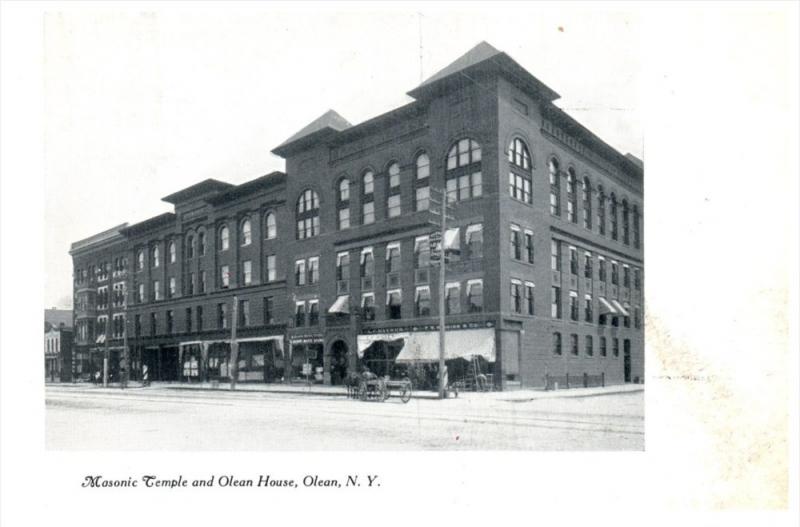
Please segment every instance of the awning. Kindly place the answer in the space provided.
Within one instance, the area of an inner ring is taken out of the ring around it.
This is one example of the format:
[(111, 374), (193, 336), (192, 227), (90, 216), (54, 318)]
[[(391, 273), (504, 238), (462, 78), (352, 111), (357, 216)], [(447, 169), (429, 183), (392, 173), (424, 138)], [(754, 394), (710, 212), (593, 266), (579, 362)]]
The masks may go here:
[(600, 314), (610, 314), (614, 315), (617, 314), (617, 310), (604, 297), (599, 297), (600, 303)]
[(339, 295), (333, 305), (329, 308), (328, 313), (336, 313), (349, 314), (349, 295)]
[[(457, 358), (469, 358), (473, 356), (481, 356), (489, 362), (496, 361), (495, 334), (494, 329), (447, 330), (445, 338), (445, 360)], [(439, 332), (435, 331), (410, 333), (401, 352), (395, 360), (399, 362), (412, 362), (417, 361), (430, 362), (439, 360)]]
[(96, 344), (101, 344), (105, 343), (106, 337), (105, 339), (105, 334), (100, 334), (96, 339)]
[(444, 240), (444, 249), (447, 251), (452, 251), (456, 252), (460, 250), (460, 245), (459, 228), (452, 228), (445, 231)]
[(396, 333), (386, 333), (362, 335), (358, 335), (357, 342), (358, 347), (357, 352), (359, 358), (363, 358), (365, 350), (374, 343), (380, 341), (392, 341), (400, 339), (408, 339), (410, 334), (407, 332), (398, 332)]
[(612, 300), (612, 302), (617, 311), (626, 317), (630, 316), (629, 312), (626, 309), (620, 302), (616, 300)]

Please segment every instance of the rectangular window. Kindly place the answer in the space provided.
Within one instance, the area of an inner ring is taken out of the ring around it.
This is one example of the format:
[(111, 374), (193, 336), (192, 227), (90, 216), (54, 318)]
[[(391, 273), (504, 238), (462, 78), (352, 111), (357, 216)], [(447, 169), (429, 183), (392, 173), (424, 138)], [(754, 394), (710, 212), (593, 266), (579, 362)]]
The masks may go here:
[(429, 286), (416, 287), (415, 298), (415, 315), (418, 317), (425, 317), (430, 316), (431, 298)]
[(350, 212), (349, 208), (339, 208), (338, 211), (338, 229), (342, 230), (346, 229), (350, 227)]
[(630, 269), (628, 265), (623, 265), (623, 286), (629, 288), (630, 286)]
[(585, 322), (593, 322), (593, 315), (592, 296), (586, 293), (584, 301), (584, 318)]
[(151, 312), (150, 315), (150, 335), (152, 336), (157, 334), (157, 316), (155, 312)]
[(375, 318), (375, 304), (374, 293), (367, 293), (362, 295), (362, 309), (363, 319), (366, 321), (373, 321)]
[(578, 335), (576, 334), (571, 334), (570, 337), (570, 343), (571, 353), (574, 357), (579, 355), (578, 342)]
[(305, 326), (305, 315), (306, 305), (304, 301), (297, 301), (295, 309), (295, 327), (301, 327)]
[(362, 278), (367, 277), (372, 277), (374, 273), (374, 259), (373, 255), (372, 248), (366, 248), (362, 250), (361, 254), (360, 269), (360, 275)]
[(195, 294), (195, 273), (189, 273), (189, 277), (187, 287), (187, 292), (190, 296)]
[(593, 338), (591, 335), (587, 335), (586, 337), (585, 335), (585, 347), (586, 355), (591, 357), (592, 355), (593, 357)]
[(238, 324), (239, 322), (240, 327), (248, 327), (250, 324), (250, 304), (249, 300), (240, 300), (239, 303)]
[(186, 309), (185, 307), (185, 314), (186, 332), (191, 334), (192, 330), (193, 319), (192, 316), (192, 309), (191, 307), (187, 307)]
[(203, 331), (203, 307), (199, 305), (196, 309), (196, 321), (197, 331)]
[(462, 201), (480, 197), (482, 194), (482, 176), (481, 172), (476, 172), (471, 174), (463, 174), (456, 176), (448, 176), (446, 186), (448, 202)]
[(266, 259), (266, 277), (268, 282), (272, 282), (277, 279), (276, 272), (276, 255), (268, 255)]
[(452, 283), (447, 283), (446, 286), (445, 302), (446, 306), (446, 315), (458, 314), (461, 312), (460, 295), (460, 285), (457, 281)]
[(388, 197), (387, 203), (388, 217), (391, 218), (400, 216), (401, 212), (401, 198), (399, 194), (395, 194)]
[(169, 278), (168, 287), (168, 298), (172, 298), (175, 296), (176, 292), (176, 280), (173, 276)]
[(532, 203), (531, 188), (531, 180), (526, 176), (509, 172), (509, 195), (516, 200), (526, 203)]
[(513, 259), (517, 260), (521, 260), (522, 256), (521, 237), (521, 232), (519, 227), (515, 224), (511, 224), (510, 229), (511, 229), (510, 233), (511, 253)]
[(469, 280), (467, 283), (467, 296), (468, 308), (470, 313), (478, 313), (483, 311), (483, 287), (482, 280), (478, 279), (476, 280)]
[(319, 314), (320, 316), (319, 307), (319, 300), (312, 300), (308, 302), (309, 326), (319, 326)]
[(138, 284), (138, 297), (137, 299), (139, 303), (144, 303), (145, 301), (145, 285), (143, 284)]
[(174, 331), (174, 314), (172, 310), (167, 310), (166, 313), (166, 322), (167, 334), (172, 334)]
[(562, 318), (561, 307), (561, 288), (555, 286), (551, 288), (551, 317), (557, 319)]
[(387, 291), (387, 319), (400, 319), (402, 315), (401, 312), (402, 297), (400, 289), (396, 290)]
[(452, 178), (447, 180), (446, 184), (447, 202), (452, 203), (457, 202), (458, 198), (457, 178)]
[(619, 339), (615, 337), (614, 339), (613, 337), (613, 356), (618, 358), (619, 354)]
[(584, 252), (584, 274), (585, 278), (591, 279), (593, 276), (593, 271), (592, 254), (589, 252)]
[[(137, 337), (141, 336), (142, 333), (141, 316), (140, 314), (136, 314), (134, 318), (134, 336)], [(85, 332), (85, 327), (80, 328)]]
[(367, 202), (362, 205), (362, 224), (366, 225), (374, 223), (375, 219), (374, 206), (374, 202)]
[(312, 257), (308, 259), (308, 284), (315, 284), (319, 282), (319, 257)]
[(482, 258), (483, 234), (483, 225), (479, 223), (467, 226), (465, 235), (468, 253), (468, 257), (471, 259), (478, 259)]
[(207, 276), (206, 271), (201, 271), (200, 274), (200, 288), (199, 292), (201, 293), (205, 293), (207, 288)]
[(606, 282), (607, 278), (606, 261), (604, 257), (600, 256), (598, 257), (599, 271), (599, 275), (598, 277), (601, 282)]
[(640, 308), (635, 306), (634, 311), (634, 326), (637, 330), (641, 328), (641, 317)]
[(562, 355), (562, 349), (561, 334), (556, 331), (553, 335), (553, 351), (554, 355)]
[(522, 285), (520, 281), (513, 278), (510, 283), (510, 291), (511, 311), (515, 313), (522, 313), (522, 290), (521, 292)]
[(223, 265), (220, 269), (220, 282), (221, 288), (228, 288), (230, 283), (230, 273), (228, 265)]
[(430, 264), (430, 243), (428, 235), (415, 238), (414, 256), (415, 268), (419, 269), (428, 267)]
[(398, 272), (401, 267), (401, 255), (399, 242), (391, 243), (387, 245), (385, 258), (386, 268), (386, 273)]
[(578, 261), (577, 250), (575, 247), (569, 246), (570, 271), (572, 275), (578, 275)]
[(551, 240), (551, 269), (555, 271), (561, 271), (561, 254), (560, 241), (556, 240)]
[(227, 304), (223, 303), (219, 303), (217, 306), (217, 327), (221, 329), (228, 329)]
[(535, 314), (534, 312), (535, 308), (534, 295), (534, 284), (530, 282), (525, 282), (525, 293), (526, 313), (531, 316)]
[(155, 301), (161, 300), (160, 286), (160, 282), (156, 279), (153, 283), (153, 297)]
[(606, 337), (602, 336), (600, 338), (600, 356), (602, 357), (606, 357), (607, 355), (607, 341)]
[(274, 302), (273, 297), (264, 297), (263, 302), (263, 322), (265, 325), (269, 325), (273, 324)]
[(534, 247), (533, 232), (529, 230), (524, 230), (525, 246), (525, 250), (526, 258), (528, 263), (534, 263)]
[(641, 272), (639, 268), (634, 268), (634, 287), (637, 291), (641, 289)]
[(570, 291), (570, 318), (574, 321), (578, 321), (579, 319), (578, 299), (576, 291)]
[(619, 285), (619, 267), (617, 262), (612, 260), (611, 265), (611, 283), (614, 285)]
[(302, 286), (306, 285), (306, 260), (297, 260), (295, 263), (295, 286)]
[(349, 264), (350, 266), (350, 257), (349, 252), (343, 252), (337, 254), (336, 279), (340, 281), (343, 280), (348, 280), (350, 275)]
[(244, 286), (252, 284), (252, 262), (248, 260), (242, 263), (242, 280)]
[(421, 211), (428, 210), (430, 205), (430, 186), (424, 186), (422, 187), (418, 187), (415, 192), (415, 211)]

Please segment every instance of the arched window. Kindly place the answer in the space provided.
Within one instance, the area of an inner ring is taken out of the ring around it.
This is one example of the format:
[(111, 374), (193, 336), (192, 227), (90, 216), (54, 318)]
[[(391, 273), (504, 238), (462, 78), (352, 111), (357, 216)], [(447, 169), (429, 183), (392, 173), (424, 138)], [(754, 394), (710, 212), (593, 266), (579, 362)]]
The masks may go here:
[(550, 184), (550, 213), (559, 217), (561, 212), (560, 201), (560, 175), (559, 164), (556, 158), (551, 158), (548, 163), (549, 178)]
[(274, 213), (270, 211), (266, 213), (264, 221), (265, 229), (265, 239), (272, 239), (276, 238), (277, 232), (276, 219)]
[(569, 167), (567, 171), (567, 212), (568, 220), (573, 223), (577, 223), (577, 191), (576, 187), (577, 183), (574, 167)]
[(316, 236), (319, 234), (320, 225), (319, 220), (319, 199), (317, 193), (311, 189), (307, 189), (302, 193), (298, 199), (296, 209), (297, 239), (304, 239)]
[(206, 254), (206, 235), (205, 231), (201, 230), (202, 231), (198, 231), (198, 253), (201, 257)]
[(186, 258), (194, 258), (194, 237), (191, 233), (186, 236), (185, 246)]
[(429, 156), (423, 152), (416, 157), (415, 164), (414, 197), (414, 211), (423, 211), (429, 209), (430, 201), (430, 163)]
[(531, 166), (530, 154), (526, 145), (521, 139), (515, 137), (510, 144), (508, 150), (508, 157), (510, 165), (509, 180), (509, 195), (513, 198), (528, 203), (532, 203), (532, 189)]
[(582, 205), (583, 223), (584, 227), (591, 230), (592, 228), (592, 189), (590, 181), (588, 177), (584, 177), (582, 181)]
[(605, 235), (606, 231), (606, 207), (605, 200), (606, 200), (603, 187), (602, 185), (598, 185), (597, 206), (597, 215), (598, 231), (600, 235)]
[(143, 270), (145, 266), (145, 255), (143, 250), (139, 250), (137, 253), (137, 270)]
[(154, 246), (151, 253), (152, 257), (151, 262), (151, 266), (155, 268), (159, 266), (159, 251), (158, 246)]
[(245, 219), (241, 222), (240, 229), (240, 245), (245, 246), (250, 245), (252, 241), (251, 223), (249, 219)]
[(229, 231), (227, 226), (223, 225), (219, 230), (219, 250), (224, 251), (229, 249)]
[(612, 240), (618, 240), (618, 226), (617, 203), (615, 194), (612, 192), (610, 195), (610, 208), (611, 236)]
[(639, 210), (637, 205), (633, 205), (633, 243), (635, 248), (640, 249), (640, 215)]
[(338, 185), (338, 190), (337, 201), (342, 202), (349, 201), (349, 197), (350, 189), (349, 181), (346, 177), (341, 179)]
[(364, 225), (374, 223), (375, 219), (374, 194), (374, 174), (371, 170), (367, 170), (362, 176), (362, 186), (361, 190), (362, 200), (361, 223)]
[(476, 198), (482, 196), (481, 148), (478, 142), (469, 138), (464, 138), (459, 140), (450, 148), (447, 159), (446, 182), (447, 197), (449, 202), (461, 201)]
[(400, 176), (400, 167), (398, 163), (394, 162), (388, 166), (388, 177), (387, 200), (386, 207), (387, 213), (387, 217), (392, 218), (401, 216)]
[(524, 170), (530, 170), (531, 164), (530, 153), (525, 143), (519, 138), (514, 138), (508, 148), (508, 159), (511, 164)]
[(349, 179), (343, 177), (339, 182), (337, 188), (337, 228), (340, 230), (346, 229), (350, 227), (350, 210), (349, 206), (350, 184)]
[(168, 245), (169, 263), (175, 263), (176, 261), (176, 245), (174, 241), (170, 240)]
[(628, 201), (625, 199), (623, 199), (622, 204), (622, 236), (624, 244), (629, 245), (630, 241), (629, 232), (630, 227), (629, 216), (629, 210)]

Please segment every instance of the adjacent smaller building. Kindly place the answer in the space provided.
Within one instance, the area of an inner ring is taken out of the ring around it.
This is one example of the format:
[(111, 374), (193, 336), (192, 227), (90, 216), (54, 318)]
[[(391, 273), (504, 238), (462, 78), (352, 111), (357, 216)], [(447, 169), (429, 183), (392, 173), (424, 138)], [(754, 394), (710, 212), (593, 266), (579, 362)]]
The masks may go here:
[(45, 380), (52, 382), (72, 382), (72, 344), (73, 340), (72, 321), (72, 310), (45, 309), (44, 353), (45, 359)]

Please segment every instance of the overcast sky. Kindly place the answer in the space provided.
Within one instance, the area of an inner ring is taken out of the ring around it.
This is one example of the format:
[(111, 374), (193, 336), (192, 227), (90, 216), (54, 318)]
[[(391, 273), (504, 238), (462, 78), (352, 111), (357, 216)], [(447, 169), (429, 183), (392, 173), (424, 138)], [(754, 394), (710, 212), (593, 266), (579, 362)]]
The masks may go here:
[[(271, 149), (331, 107), (354, 125), (412, 100), (404, 94), (419, 83), (421, 73), (428, 78), (483, 39), (503, 51), (563, 96), (558, 104), (620, 151), (642, 156), (642, 128), (639, 107), (639, 28), (635, 13), (515, 7), (515, 17), (507, 9), (447, 11), (385, 10), (370, 12), (324, 11), (317, 6), (312, 10), (233, 10), (161, 9), (156, 12), (68, 11), (45, 16), (45, 105), (46, 265), (45, 306), (71, 306), (71, 260), (68, 254), (70, 243), (121, 223), (136, 222), (172, 209), (160, 198), (209, 177), (237, 184), (284, 167), (283, 160), (269, 153)], [(422, 34), (422, 60), (420, 65), (420, 29)]]

